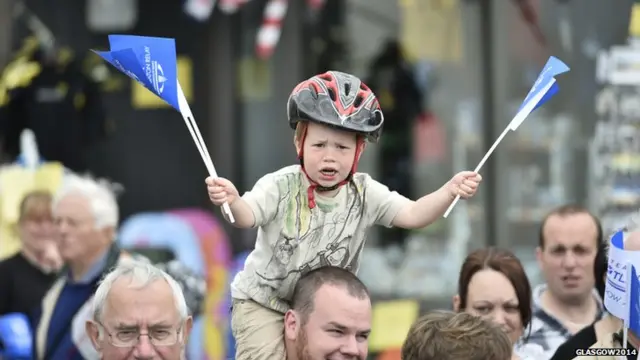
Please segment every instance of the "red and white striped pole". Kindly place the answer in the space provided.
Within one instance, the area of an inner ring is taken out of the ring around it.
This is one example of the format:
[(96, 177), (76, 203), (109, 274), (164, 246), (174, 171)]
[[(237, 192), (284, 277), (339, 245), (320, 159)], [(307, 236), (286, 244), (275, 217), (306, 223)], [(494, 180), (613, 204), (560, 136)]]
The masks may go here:
[(263, 21), (257, 36), (256, 49), (257, 55), (262, 59), (267, 59), (272, 55), (279, 40), (281, 33), (284, 19), (286, 15), (288, 7), (288, 0), (269, 0), (264, 11)]

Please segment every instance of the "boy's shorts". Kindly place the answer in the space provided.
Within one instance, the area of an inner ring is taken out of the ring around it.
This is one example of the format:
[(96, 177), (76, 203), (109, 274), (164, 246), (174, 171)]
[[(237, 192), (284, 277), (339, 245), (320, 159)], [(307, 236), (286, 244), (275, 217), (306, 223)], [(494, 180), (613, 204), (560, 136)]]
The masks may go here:
[(235, 360), (286, 360), (286, 354), (284, 340), (284, 315), (267, 308), (251, 300), (245, 300), (233, 299), (232, 307), (231, 322), (232, 333), (235, 339), (236, 345)]

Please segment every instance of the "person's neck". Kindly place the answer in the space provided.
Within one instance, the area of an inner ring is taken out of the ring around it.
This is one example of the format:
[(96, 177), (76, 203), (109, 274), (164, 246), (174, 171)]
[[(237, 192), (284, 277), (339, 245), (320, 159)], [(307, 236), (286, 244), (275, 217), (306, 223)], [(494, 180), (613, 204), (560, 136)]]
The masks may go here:
[(68, 262), (68, 266), (70, 271), (72, 280), (74, 281), (78, 281), (83, 278), (96, 263), (100, 257), (104, 255), (108, 248), (105, 248), (81, 259), (76, 260), (72, 262)]
[(554, 297), (547, 288), (543, 293), (541, 298), (541, 302), (545, 310), (555, 317), (569, 330), (573, 333), (595, 321), (598, 311), (598, 306), (594, 297), (590, 294), (580, 302), (575, 304), (568, 304)]
[(286, 359), (289, 360), (299, 360), (296, 353), (295, 348), (296, 350), (296, 344), (290, 341), (288, 341), (285, 337), (285, 345)]
[(38, 251), (35, 249), (27, 245), (23, 244), (21, 248), (21, 253), (25, 258), (28, 262), (42, 270), (44, 268), (42, 265), (41, 259), (39, 258)]
[(341, 186), (337, 188), (332, 190), (326, 191), (318, 191), (316, 188), (316, 193), (320, 196), (326, 198), (334, 198), (339, 192), (341, 188)]
[(35, 264), (39, 263), (38, 262), (38, 258), (36, 250), (23, 243), (22, 247), (21, 248), (21, 253), (26, 259)]

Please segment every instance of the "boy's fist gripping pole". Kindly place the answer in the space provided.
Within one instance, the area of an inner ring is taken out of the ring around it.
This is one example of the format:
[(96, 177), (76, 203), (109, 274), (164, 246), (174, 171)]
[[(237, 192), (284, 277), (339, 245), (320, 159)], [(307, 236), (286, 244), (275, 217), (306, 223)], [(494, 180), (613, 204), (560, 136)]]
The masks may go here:
[(205, 181), (209, 198), (214, 205), (221, 206), (228, 204), (230, 209), (229, 213), (223, 212), (223, 215), (231, 217), (226, 219), (235, 226), (239, 228), (249, 228), (254, 226), (255, 220), (252, 210), (249, 206), (239, 195), (238, 191), (233, 183), (227, 179), (219, 177), (207, 177)]
[(208, 177), (206, 180), (208, 195), (213, 204), (220, 206), (226, 202), (231, 206), (234, 202), (239, 196), (239, 194), (235, 186), (228, 180), (220, 177), (216, 178)]

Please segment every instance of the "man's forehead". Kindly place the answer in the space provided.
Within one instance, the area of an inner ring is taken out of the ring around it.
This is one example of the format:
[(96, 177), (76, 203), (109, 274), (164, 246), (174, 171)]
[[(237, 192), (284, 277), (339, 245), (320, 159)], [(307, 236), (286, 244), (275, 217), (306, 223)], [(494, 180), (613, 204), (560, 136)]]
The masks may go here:
[[(371, 318), (371, 304), (368, 297), (361, 298), (351, 295), (344, 286), (323, 285), (316, 293), (314, 300), (314, 309), (311, 316), (323, 323), (337, 323), (349, 327), (356, 327), (361, 328), (370, 326)], [(360, 330), (368, 330), (366, 329), (357, 329)]]
[(69, 211), (82, 212), (87, 212), (91, 210), (89, 200), (84, 196), (80, 194), (76, 193), (70, 193), (61, 198), (56, 205), (56, 211), (61, 209)]
[(131, 276), (124, 276), (115, 280), (112, 285), (108, 295), (114, 297), (128, 297), (128, 295), (133, 292), (140, 293), (154, 299), (160, 300), (167, 299), (173, 300), (172, 292), (171, 288), (166, 280), (161, 278), (152, 281), (148, 283), (143, 283)]
[(107, 295), (105, 312), (122, 313), (129, 313), (134, 312), (138, 309), (142, 309), (152, 306), (163, 310), (164, 315), (172, 315), (176, 312), (175, 300), (170, 287), (166, 281), (159, 279), (143, 287), (138, 284), (129, 277), (124, 277), (116, 280)]
[(598, 231), (596, 223), (590, 215), (586, 213), (577, 213), (568, 215), (553, 215), (548, 218), (543, 229), (543, 233), (545, 238), (545, 245), (584, 246), (596, 246), (595, 236), (597, 238)]
[(597, 228), (596, 224), (593, 218), (589, 213), (583, 212), (575, 212), (577, 213), (563, 214), (554, 214), (550, 215), (547, 219), (545, 228), (549, 228), (554, 229), (558, 228), (561, 229), (583, 229), (592, 230)]

